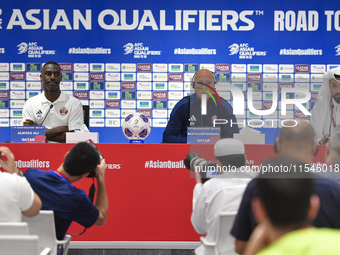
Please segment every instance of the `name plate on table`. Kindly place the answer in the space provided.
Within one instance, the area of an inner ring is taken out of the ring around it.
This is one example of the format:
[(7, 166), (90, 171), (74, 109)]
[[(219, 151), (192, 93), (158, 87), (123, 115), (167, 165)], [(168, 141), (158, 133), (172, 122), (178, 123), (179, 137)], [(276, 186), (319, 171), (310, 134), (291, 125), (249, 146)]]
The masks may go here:
[(11, 128), (11, 141), (15, 143), (45, 143), (45, 127), (43, 126), (16, 126)]
[(220, 138), (220, 127), (188, 127), (187, 143), (194, 144), (203, 144), (216, 143)]

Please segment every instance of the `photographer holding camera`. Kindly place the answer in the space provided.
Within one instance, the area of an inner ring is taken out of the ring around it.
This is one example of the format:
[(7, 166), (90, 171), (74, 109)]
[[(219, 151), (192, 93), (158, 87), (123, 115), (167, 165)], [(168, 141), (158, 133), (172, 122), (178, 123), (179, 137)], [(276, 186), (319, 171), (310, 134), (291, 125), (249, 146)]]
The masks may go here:
[[(87, 228), (93, 225), (103, 225), (106, 223), (108, 211), (108, 201), (105, 184), (105, 159), (101, 157), (101, 154), (94, 144), (86, 142), (80, 142), (72, 147), (70, 151), (66, 153), (64, 162), (59, 167), (56, 171), (44, 171), (34, 168), (29, 168), (24, 174), (34, 190), (40, 197), (43, 205), (41, 210), (53, 210), (54, 212), (57, 239), (62, 241), (70, 224), (74, 221)], [(95, 175), (97, 182), (97, 193), (95, 205), (93, 205), (91, 200), (84, 192), (71, 184), (86, 177), (95, 170)]]
[[(240, 167), (245, 165), (245, 148), (242, 142), (238, 140), (229, 138), (218, 140), (214, 147), (214, 152), (217, 163), (216, 167), (218, 170), (218, 175), (202, 184), (202, 176), (200, 172), (204, 172), (206, 167), (211, 169), (213, 165), (210, 160), (207, 162), (198, 155), (188, 154), (186, 161), (186, 166), (189, 166), (187, 163), (190, 161), (191, 170), (195, 170), (196, 182), (193, 194), (193, 211), (191, 217), (192, 224), (197, 233), (202, 234), (206, 234), (206, 240), (210, 242), (215, 241), (219, 222), (219, 216), (220, 212), (228, 212), (237, 211), (244, 191), (248, 183), (255, 174), (249, 173), (240, 173)], [(198, 254), (214, 254), (214, 248), (206, 247), (202, 244), (194, 251)], [(236, 171), (230, 171), (230, 169), (236, 167)]]

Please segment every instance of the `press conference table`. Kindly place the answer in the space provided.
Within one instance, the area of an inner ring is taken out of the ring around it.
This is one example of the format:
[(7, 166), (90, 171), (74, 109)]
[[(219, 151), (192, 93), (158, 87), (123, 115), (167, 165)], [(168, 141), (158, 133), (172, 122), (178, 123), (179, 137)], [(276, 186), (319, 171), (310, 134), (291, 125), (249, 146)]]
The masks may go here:
[[(109, 213), (107, 223), (103, 226), (93, 226), (82, 235), (78, 237), (72, 237), (72, 241), (89, 241), (87, 242), (74, 242), (71, 248), (132, 248), (156, 248), (158, 242), (162, 248), (172, 247), (171, 242), (182, 248), (196, 247), (199, 240), (199, 236), (192, 227), (190, 219), (192, 208), (192, 197), (195, 180), (190, 173), (184, 166), (183, 160), (188, 152), (193, 151), (210, 160), (214, 160), (213, 145), (207, 145), (196, 147), (185, 144), (97, 144), (98, 149), (102, 152), (106, 160), (106, 183), (109, 202)], [(63, 161), (65, 154), (74, 144), (26, 144), (4, 143), (0, 145), (9, 147), (14, 154), (17, 165), (23, 171), (30, 167), (36, 167), (44, 170), (57, 169)], [(246, 157), (248, 165), (259, 165), (265, 160), (275, 155), (272, 145), (246, 145)], [(77, 188), (81, 188), (87, 192), (92, 182), (91, 177), (74, 184)], [(318, 154), (314, 157), (313, 162), (323, 162), (325, 146), (320, 146)], [(81, 232), (84, 228), (73, 222), (68, 233)], [(188, 245), (181, 246), (182, 242)]]

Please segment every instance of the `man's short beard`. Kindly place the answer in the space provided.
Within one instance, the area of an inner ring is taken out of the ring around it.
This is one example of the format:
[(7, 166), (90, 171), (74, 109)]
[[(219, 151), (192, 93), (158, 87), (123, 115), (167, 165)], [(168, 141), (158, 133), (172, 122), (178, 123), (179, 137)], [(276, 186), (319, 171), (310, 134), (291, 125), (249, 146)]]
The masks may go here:
[(340, 94), (337, 94), (334, 96), (332, 96), (335, 101), (339, 104), (340, 104), (340, 97), (336, 98), (335, 96), (338, 95), (340, 96)]

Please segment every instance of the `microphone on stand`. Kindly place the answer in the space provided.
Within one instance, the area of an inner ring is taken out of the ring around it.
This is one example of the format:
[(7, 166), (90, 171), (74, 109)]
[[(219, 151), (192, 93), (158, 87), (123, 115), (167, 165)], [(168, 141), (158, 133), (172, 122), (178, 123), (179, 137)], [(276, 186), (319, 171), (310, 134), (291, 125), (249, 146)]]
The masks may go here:
[(48, 111), (43, 120), (41, 124), (39, 125), (42, 126), (51, 109), (53, 108), (53, 105), (51, 104)]

